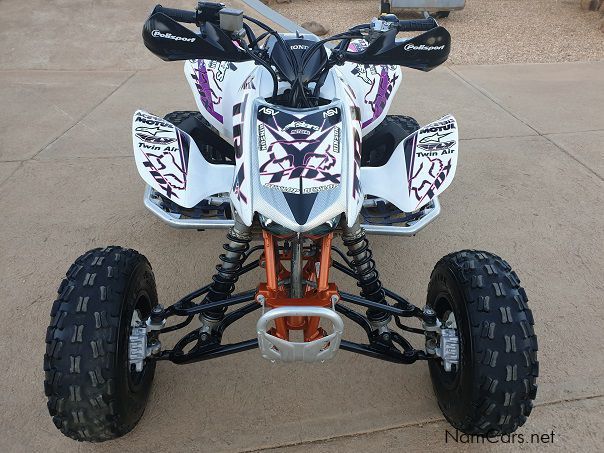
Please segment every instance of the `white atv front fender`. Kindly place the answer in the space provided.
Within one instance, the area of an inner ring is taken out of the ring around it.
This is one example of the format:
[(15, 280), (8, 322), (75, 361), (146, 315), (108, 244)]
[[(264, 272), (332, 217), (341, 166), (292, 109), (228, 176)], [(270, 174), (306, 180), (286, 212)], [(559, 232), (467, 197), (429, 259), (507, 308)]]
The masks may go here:
[(457, 163), (458, 147), (458, 130), (456, 121), (450, 114), (439, 120), (429, 124), (409, 136), (399, 144), (386, 164), (379, 167), (361, 167), (361, 185), (364, 195), (371, 195), (385, 199), (393, 204), (403, 212), (413, 212), (424, 206), (446, 189), (454, 178)]
[(190, 208), (195, 206), (204, 199), (216, 194), (230, 192), (234, 175), (234, 165), (217, 165), (209, 163), (203, 156), (192, 137), (168, 121), (138, 109), (133, 116), (132, 131), (134, 153), (138, 172), (146, 183), (158, 192), (184, 208)]

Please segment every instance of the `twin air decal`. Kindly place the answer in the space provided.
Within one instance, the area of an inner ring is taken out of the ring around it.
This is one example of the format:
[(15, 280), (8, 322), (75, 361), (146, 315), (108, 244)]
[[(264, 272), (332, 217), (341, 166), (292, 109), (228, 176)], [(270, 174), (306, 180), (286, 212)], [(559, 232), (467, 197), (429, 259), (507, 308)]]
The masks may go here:
[(456, 120), (449, 115), (422, 128), (405, 139), (396, 149), (386, 165), (379, 167), (361, 169), (361, 179), (363, 191), (366, 195), (372, 195), (382, 197), (391, 202), (404, 212), (413, 212), (424, 206), (432, 199), (444, 191), (454, 178), (457, 163), (458, 147), (458, 132)]

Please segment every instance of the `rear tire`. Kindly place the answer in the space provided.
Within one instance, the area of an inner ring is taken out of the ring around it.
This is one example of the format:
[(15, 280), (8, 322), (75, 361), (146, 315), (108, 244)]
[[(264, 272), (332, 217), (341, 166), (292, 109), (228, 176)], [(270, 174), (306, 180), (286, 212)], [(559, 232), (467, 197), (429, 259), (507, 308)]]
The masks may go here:
[(195, 141), (205, 159), (212, 164), (219, 164), (234, 165), (235, 161), (234, 148), (221, 138), (216, 128), (211, 125), (203, 116), (200, 112), (194, 111), (175, 111), (165, 115), (164, 119), (169, 122), (178, 127), (191, 136)]
[(536, 379), (538, 375), (537, 339), (533, 329), (533, 316), (527, 304), (527, 297), (518, 277), (506, 261), (488, 252), (466, 250), (445, 256), (436, 265), (432, 273), (428, 291), (427, 305), (435, 310), (438, 318), (444, 322), (453, 313), (460, 342), (460, 360), (458, 368), (447, 373), (439, 361), (434, 360), (429, 363), (430, 372), (438, 403), (446, 419), (457, 429), (468, 434), (492, 437), (498, 435), (511, 433), (524, 424), (532, 409), (537, 389)]
[(79, 441), (99, 442), (120, 437), (134, 428), (144, 412), (155, 372), (155, 362), (146, 363), (140, 373), (131, 369), (128, 360), (129, 338), (134, 314), (144, 320), (157, 303), (155, 280), (149, 263), (144, 256), (133, 250), (113, 246), (89, 251), (77, 259), (68, 271), (58, 290), (58, 298), (52, 306), (50, 325), (47, 331), (44, 361), (45, 379), (44, 385), (50, 414), (56, 426), (64, 435)]
[(361, 166), (366, 167), (377, 167), (386, 164), (397, 146), (408, 136), (420, 129), (419, 123), (413, 117), (398, 115), (387, 115), (384, 119), (368, 136), (363, 139), (361, 157)]
[(208, 127), (213, 128), (210, 124), (199, 112), (195, 111), (175, 111), (165, 115), (164, 119), (177, 126), (182, 123), (189, 118), (194, 117)]

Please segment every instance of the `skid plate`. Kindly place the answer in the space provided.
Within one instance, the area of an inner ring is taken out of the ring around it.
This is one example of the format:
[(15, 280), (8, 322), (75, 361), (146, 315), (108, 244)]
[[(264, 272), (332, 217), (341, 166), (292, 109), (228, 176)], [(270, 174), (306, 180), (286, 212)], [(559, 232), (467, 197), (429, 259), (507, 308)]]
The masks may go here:
[[(327, 308), (317, 307), (291, 306), (293, 307), (281, 307), (269, 310), (261, 316), (257, 323), (257, 331), (259, 348), (263, 357), (272, 361), (289, 362), (322, 362), (333, 358), (339, 348), (343, 332), (343, 320), (335, 311)], [(268, 333), (268, 325), (276, 319), (290, 316), (314, 316), (331, 321), (333, 332), (322, 338), (307, 342), (293, 342), (282, 339)]]

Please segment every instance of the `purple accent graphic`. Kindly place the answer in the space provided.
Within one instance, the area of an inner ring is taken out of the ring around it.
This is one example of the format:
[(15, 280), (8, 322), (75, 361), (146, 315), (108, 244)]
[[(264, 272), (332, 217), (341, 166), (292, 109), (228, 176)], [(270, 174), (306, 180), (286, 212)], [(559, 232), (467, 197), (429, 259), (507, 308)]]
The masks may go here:
[(415, 196), (418, 201), (417, 208), (421, 206), (426, 196), (430, 201), (434, 196), (434, 191), (442, 185), (452, 168), (452, 159), (449, 159), (446, 164), (439, 158), (433, 158), (427, 157), (428, 161), (422, 161), (419, 167), (409, 181), (409, 189)]
[(193, 77), (196, 81), (197, 88), (201, 102), (206, 110), (210, 114), (221, 123), (223, 122), (223, 116), (216, 112), (213, 105), (217, 105), (222, 101), (222, 97), (218, 96), (211, 88), (207, 69), (204, 60), (200, 59), (197, 62), (197, 68)]
[(377, 90), (377, 94), (373, 101), (368, 101), (367, 98), (373, 89), (375, 84), (375, 79), (372, 83), (371, 88), (365, 98), (365, 103), (370, 104), (373, 111), (373, 116), (362, 124), (363, 129), (377, 119), (385, 110), (388, 100), (393, 91), (394, 85), (398, 77), (396, 75), (391, 79), (389, 78), (387, 66), (384, 65), (381, 72)]
[(361, 40), (357, 39), (350, 42), (347, 49), (349, 52), (358, 53), (364, 51), (368, 46), (368, 44), (366, 40)]

